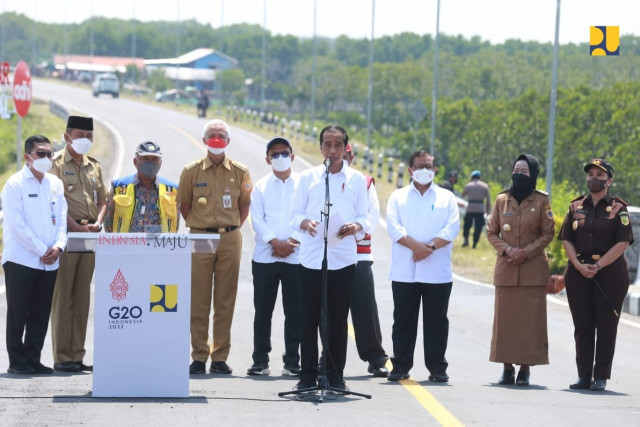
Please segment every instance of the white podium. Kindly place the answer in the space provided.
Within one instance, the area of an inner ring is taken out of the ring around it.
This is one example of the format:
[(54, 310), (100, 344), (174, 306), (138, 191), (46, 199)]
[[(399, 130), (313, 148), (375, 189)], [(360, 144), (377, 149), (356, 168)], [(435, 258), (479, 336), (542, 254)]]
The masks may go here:
[(163, 234), (126, 233), (120, 234), (69, 233), (69, 252), (96, 252), (94, 315), (94, 350), (93, 397), (189, 397), (191, 273), (191, 253), (196, 252), (215, 252), (219, 239), (218, 234)]

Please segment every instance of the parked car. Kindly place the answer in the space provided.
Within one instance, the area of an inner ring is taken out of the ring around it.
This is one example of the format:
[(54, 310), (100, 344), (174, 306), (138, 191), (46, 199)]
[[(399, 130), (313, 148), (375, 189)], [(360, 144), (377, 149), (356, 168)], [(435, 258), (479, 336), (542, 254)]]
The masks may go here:
[(92, 84), (93, 97), (97, 97), (102, 93), (111, 94), (115, 98), (119, 97), (119, 90), (120, 86), (117, 77), (113, 74), (107, 73), (97, 75), (95, 79)]

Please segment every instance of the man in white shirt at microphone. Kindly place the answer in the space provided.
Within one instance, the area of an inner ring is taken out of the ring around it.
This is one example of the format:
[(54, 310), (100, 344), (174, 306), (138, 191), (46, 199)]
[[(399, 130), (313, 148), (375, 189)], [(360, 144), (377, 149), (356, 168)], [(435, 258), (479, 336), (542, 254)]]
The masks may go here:
[(347, 347), (347, 324), (351, 286), (357, 260), (356, 240), (364, 239), (364, 229), (367, 224), (367, 197), (366, 180), (361, 173), (349, 167), (347, 162), (343, 159), (348, 141), (347, 130), (335, 125), (324, 127), (320, 133), (320, 149), (325, 160), (324, 164), (305, 171), (301, 176), (291, 207), (291, 227), (302, 231), (300, 254), (300, 261), (302, 265), (302, 310), (301, 373), (297, 389), (316, 387), (319, 370), (318, 361), (318, 328), (320, 319), (322, 296), (322, 264), (324, 252), (324, 219), (321, 214), (325, 208), (326, 181), (327, 175), (330, 198), (330, 209), (327, 260), (328, 277), (327, 282), (327, 300), (328, 336), (322, 341), (328, 350), (328, 360), (323, 361), (327, 368), (327, 378), (331, 387), (342, 390), (347, 390), (343, 377)]
[(388, 377), (389, 382), (410, 378), (409, 372), (413, 366), (413, 360), (421, 301), (423, 306), (423, 336), (425, 364), (430, 373), (429, 380), (437, 382), (447, 382), (449, 378), (446, 372), (448, 365), (445, 355), (447, 345), (449, 324), (447, 314), (452, 285), (451, 253), (453, 241), (459, 232), (460, 226), (458, 207), (453, 193), (434, 184), (433, 179), (437, 170), (433, 156), (421, 149), (410, 156), (408, 171), (413, 180), (409, 185), (393, 192), (389, 199), (386, 212), (387, 230), (393, 243), (390, 274), (394, 303), (394, 321), (392, 329), (393, 353), (393, 368)]

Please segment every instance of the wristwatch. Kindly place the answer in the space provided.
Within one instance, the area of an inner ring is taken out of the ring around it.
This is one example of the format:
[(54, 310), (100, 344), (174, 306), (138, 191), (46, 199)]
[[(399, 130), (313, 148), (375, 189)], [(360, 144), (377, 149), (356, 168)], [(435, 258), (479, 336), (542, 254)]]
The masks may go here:
[(429, 241), (426, 245), (428, 245), (426, 246), (432, 249), (432, 251), (433, 251), (437, 250), (436, 249), (435, 243), (433, 241)]

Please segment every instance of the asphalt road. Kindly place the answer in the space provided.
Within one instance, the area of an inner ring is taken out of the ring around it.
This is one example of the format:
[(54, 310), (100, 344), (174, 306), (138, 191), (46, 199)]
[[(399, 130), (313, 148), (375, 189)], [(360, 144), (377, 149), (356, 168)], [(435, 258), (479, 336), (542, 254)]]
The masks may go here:
[[(530, 388), (496, 385), (502, 367), (488, 361), (493, 309), (493, 291), (491, 287), (460, 278), (455, 279), (449, 310), (450, 331), (448, 352), (450, 383), (434, 384), (427, 381), (428, 373), (422, 362), (422, 343), (419, 335), (412, 378), (400, 384), (368, 377), (365, 363), (359, 360), (353, 340), (349, 343), (345, 380), (352, 390), (372, 394), (372, 400), (350, 397), (340, 397), (322, 404), (292, 401), (277, 396), (277, 392), (291, 389), (297, 380), (279, 376), (281, 354), (284, 349), (280, 301), (274, 314), (272, 376), (260, 378), (245, 376), (246, 370), (251, 364), (253, 307), (250, 263), (254, 236), (247, 223), (242, 230), (244, 240), (238, 297), (232, 332), (232, 346), (228, 363), (235, 370), (232, 376), (191, 376), (190, 399), (91, 399), (91, 374), (20, 377), (0, 373), (0, 425), (84, 425), (160, 423), (164, 424), (289, 425), (304, 423), (314, 425), (436, 425), (440, 423), (450, 425), (640, 425), (640, 322), (628, 317), (620, 324), (612, 377), (605, 393), (569, 391), (568, 386), (576, 377), (572, 322), (568, 308), (561, 300), (552, 298), (548, 305), (550, 365), (533, 368)], [(120, 137), (114, 148), (113, 170), (106, 174), (109, 179), (133, 172), (132, 155), (137, 144), (148, 139), (160, 144), (165, 155), (161, 175), (177, 181), (184, 165), (204, 155), (205, 151), (200, 141), (205, 120), (184, 114), (123, 99), (93, 98), (89, 89), (83, 90), (41, 81), (34, 81), (34, 96), (52, 99), (78, 112), (94, 115), (114, 129)], [(387, 278), (391, 243), (385, 231), (380, 225), (373, 239), (376, 290), (385, 348), (390, 355), (393, 305), (390, 282)], [(228, 155), (248, 166), (255, 181), (270, 171), (264, 160), (264, 139), (233, 127)], [(5, 370), (8, 364), (4, 340), (0, 344), (0, 369)], [(43, 355), (43, 363), (52, 365), (51, 346), (48, 337)], [(90, 324), (86, 362), (92, 360), (93, 339)], [(4, 324), (6, 317), (6, 300), (0, 297), (0, 323)], [(299, 171), (309, 166), (299, 157), (293, 167)]]

